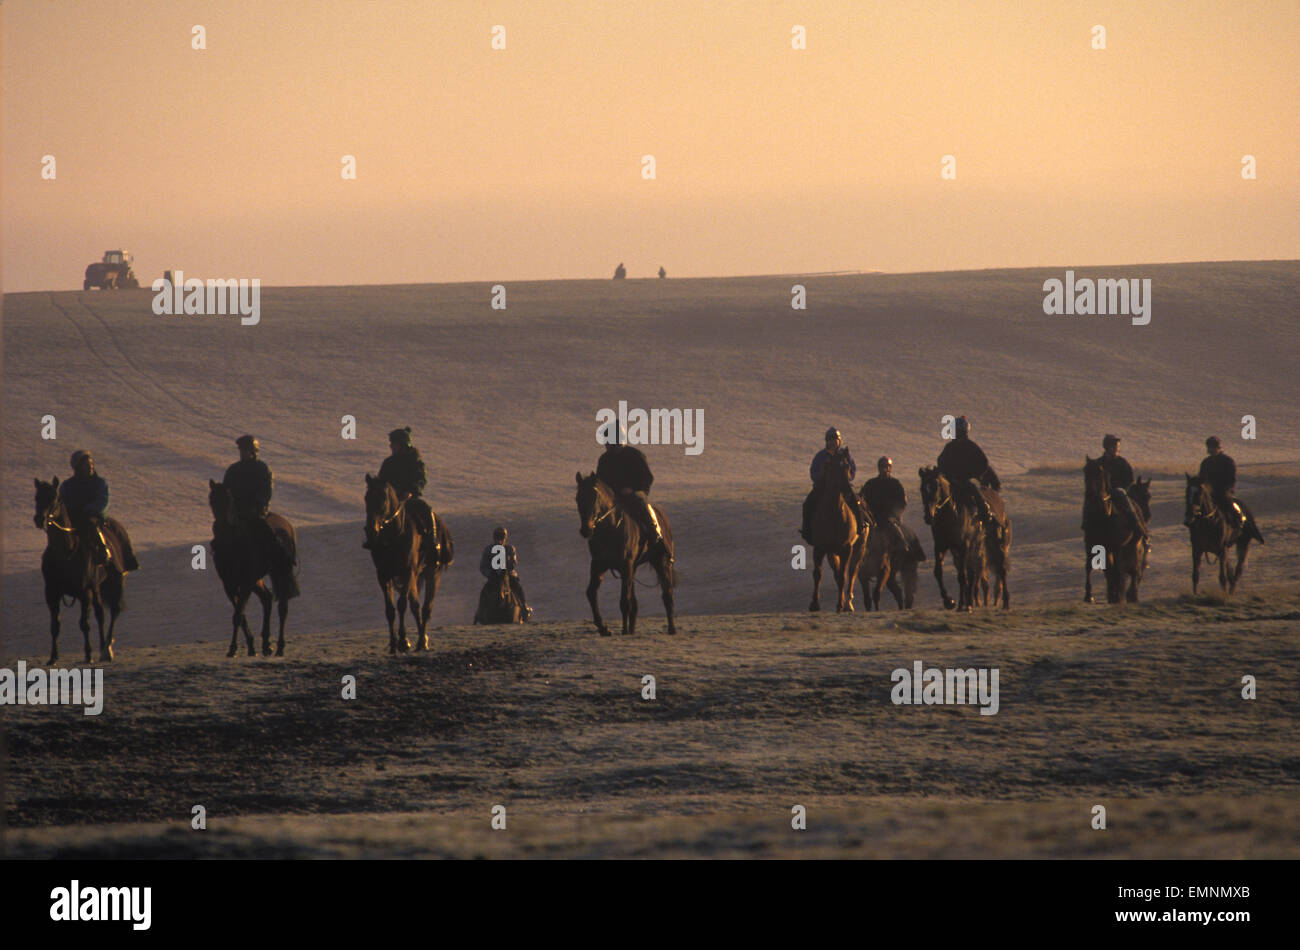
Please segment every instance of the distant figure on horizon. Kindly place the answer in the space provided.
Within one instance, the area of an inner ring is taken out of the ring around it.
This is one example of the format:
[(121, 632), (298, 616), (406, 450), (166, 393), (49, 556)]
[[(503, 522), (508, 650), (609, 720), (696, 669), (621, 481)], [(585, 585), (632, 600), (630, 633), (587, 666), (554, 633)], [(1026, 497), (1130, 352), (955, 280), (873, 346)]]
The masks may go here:
[(614, 279), (624, 279), (626, 276), (626, 270), (623, 263), (621, 261), (614, 273)]
[(666, 272), (665, 267), (661, 266), (658, 271), (658, 276), (661, 280), (666, 277)]

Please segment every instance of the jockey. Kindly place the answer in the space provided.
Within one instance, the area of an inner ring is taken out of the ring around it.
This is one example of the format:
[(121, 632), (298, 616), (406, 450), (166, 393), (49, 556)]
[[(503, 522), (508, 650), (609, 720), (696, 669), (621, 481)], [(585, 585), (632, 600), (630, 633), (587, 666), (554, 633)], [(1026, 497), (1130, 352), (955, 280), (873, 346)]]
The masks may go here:
[[(440, 545), (431, 508), (421, 495), (427, 484), (427, 473), (425, 464), (418, 450), (412, 445), (410, 426), (391, 430), (389, 437), (390, 454), (380, 466), (377, 479), (391, 485), (399, 499), (410, 513), (423, 537), (422, 544), (431, 559), (437, 560), (440, 553)], [(371, 529), (367, 524), (367, 539), (362, 547), (371, 548), (374, 540), (369, 533)]]
[(878, 525), (892, 524), (897, 535), (907, 544), (907, 540), (901, 529), (901, 515), (907, 504), (905, 488), (899, 480), (892, 477), (892, 459), (883, 455), (877, 462), (878, 475), (864, 483), (861, 492), (862, 499), (871, 511)]
[(814, 486), (803, 503), (800, 536), (808, 543), (812, 543), (812, 519), (820, 498), (820, 482), (825, 463), (840, 454), (847, 460), (849, 486), (842, 491), (842, 496), (857, 519), (859, 537), (866, 532), (871, 520), (870, 514), (862, 500), (852, 488), (851, 483), (856, 474), (856, 464), (849, 449), (842, 444), (842, 436), (838, 429), (831, 427), (825, 432), (825, 448), (816, 453), (810, 465), (810, 477)]
[(71, 455), (70, 464), (75, 474), (58, 485), (58, 495), (67, 510), (73, 527), (81, 537), (89, 541), (93, 563), (102, 564), (112, 557), (100, 528), (107, 527), (121, 540), (123, 564), (119, 568), (124, 573), (139, 569), (140, 565), (134, 554), (127, 532), (119, 523), (106, 515), (110, 495), (107, 481), (95, 473), (94, 459), (88, 450), (77, 450)]
[(292, 570), (294, 561), (266, 520), (273, 491), (273, 474), (267, 465), (257, 457), (261, 442), (252, 436), (245, 434), (236, 440), (240, 459), (228, 467), (221, 483), (229, 490), (238, 516), (277, 562), (277, 568)]
[[(1234, 460), (1222, 451), (1221, 442), (1217, 436), (1211, 436), (1206, 441), (1207, 456), (1200, 464), (1198, 476), (1210, 485), (1215, 503), (1223, 512), (1231, 527), (1238, 529), (1244, 525), (1246, 518), (1241, 506), (1235, 499), (1236, 466)], [(1191, 525), (1190, 515), (1184, 524)]]
[[(1120, 511), (1129, 522), (1130, 529), (1140, 534), (1145, 542), (1150, 543), (1147, 527), (1136, 506), (1128, 495), (1128, 491), (1134, 483), (1134, 473), (1128, 461), (1117, 453), (1121, 438), (1112, 434), (1106, 434), (1103, 439), (1103, 454), (1100, 460), (1109, 477), (1112, 499)], [(1082, 527), (1086, 530), (1086, 518)]]
[(937, 459), (937, 466), (956, 492), (963, 495), (976, 507), (981, 521), (987, 524), (995, 521), (980, 489), (980, 484), (987, 484), (996, 491), (1000, 490), (1000, 482), (979, 445), (969, 438), (969, 422), (963, 414), (956, 421), (955, 431), (956, 437), (944, 447)]
[[(525, 619), (531, 619), (534, 610), (528, 605), (517, 571), (518, 558), (515, 546), (508, 542), (508, 532), (504, 527), (498, 526), (493, 531), (493, 542), (484, 549), (480, 559), (480, 573), (490, 581), (499, 583), (502, 574), (507, 574), (511, 588), (525, 613)], [(496, 549), (500, 544), (504, 549), (505, 569), (494, 567), (493, 562), (496, 557)]]
[(653, 479), (646, 457), (640, 450), (626, 443), (626, 433), (621, 424), (611, 422), (605, 429), (605, 450), (597, 464), (596, 475), (609, 486), (624, 503), (642, 528), (654, 538), (649, 552), (653, 555), (666, 555), (670, 565), (675, 561), (669, 550), (657, 517), (648, 499)]

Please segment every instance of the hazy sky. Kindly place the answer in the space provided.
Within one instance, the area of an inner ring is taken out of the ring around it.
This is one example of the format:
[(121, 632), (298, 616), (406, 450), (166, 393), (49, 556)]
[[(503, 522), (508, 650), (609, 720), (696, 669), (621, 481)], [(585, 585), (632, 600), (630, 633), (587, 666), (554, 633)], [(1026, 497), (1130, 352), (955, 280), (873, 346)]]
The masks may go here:
[[(858, 269), (902, 270), (1300, 257), (1300, 2), (1183, 2), (811, 2), (549, 2), (91, 2), (12, 0), (3, 3), (3, 278), (6, 291), (79, 287), (85, 265), (115, 246), (133, 249), (142, 281), (176, 266), (191, 276), (257, 277), (267, 284), (371, 283), (607, 277), (621, 259), (635, 278), (666, 265), (671, 277)], [(1242, 155), (1256, 155), (1258, 180), (1241, 179)], [(793, 25), (807, 27), (807, 50), (791, 50)], [(943, 155), (956, 156), (956, 181), (940, 179)], [(341, 178), (343, 155), (356, 156), (357, 180)], [(655, 156), (657, 180), (642, 180), (643, 154)], [(507, 28), (504, 52), (489, 46), (495, 24)], [(1092, 50), (1093, 25), (1106, 26), (1106, 50)], [(42, 156), (55, 156), (56, 180), (42, 180)], [(206, 50), (191, 48), (193, 25), (206, 28)]]

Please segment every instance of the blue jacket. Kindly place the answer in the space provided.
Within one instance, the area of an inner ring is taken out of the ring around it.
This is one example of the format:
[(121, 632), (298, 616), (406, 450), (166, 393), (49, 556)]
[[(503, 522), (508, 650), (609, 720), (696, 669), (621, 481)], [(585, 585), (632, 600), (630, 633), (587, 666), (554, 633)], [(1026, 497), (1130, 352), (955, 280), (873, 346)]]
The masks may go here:
[[(833, 454), (824, 448), (814, 456), (810, 468), (810, 477), (815, 485), (819, 482), (823, 467)], [(851, 482), (856, 474), (856, 465), (851, 454), (847, 448), (842, 448), (843, 453), (847, 456), (849, 467), (848, 477)]]
[(98, 475), (85, 476), (75, 475), (59, 483), (59, 496), (73, 517), (83, 517), (90, 516), (103, 517), (109, 503), (109, 488), (107, 482)]

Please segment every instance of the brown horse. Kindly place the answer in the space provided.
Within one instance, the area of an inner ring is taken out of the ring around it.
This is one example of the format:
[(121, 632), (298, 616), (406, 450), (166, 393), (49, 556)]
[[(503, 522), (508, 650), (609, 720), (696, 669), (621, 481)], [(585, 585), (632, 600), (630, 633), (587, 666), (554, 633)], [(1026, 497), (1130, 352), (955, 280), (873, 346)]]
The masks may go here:
[[(1108, 603), (1118, 603), (1122, 600), (1134, 603), (1138, 601), (1138, 589), (1147, 560), (1149, 549), (1140, 532), (1134, 529), (1113, 498), (1109, 475), (1100, 458), (1085, 456), (1084, 476), (1085, 488), (1084, 511), (1085, 583), (1084, 602), (1093, 603), (1091, 579), (1096, 549), (1100, 547), (1104, 551)], [(1144, 484), (1140, 479), (1128, 495), (1141, 516), (1149, 517), (1150, 479)]]
[[(882, 589), (888, 589), (901, 609), (913, 608), (917, 582), (917, 564), (925, 560), (924, 552), (915, 533), (899, 522), (893, 521), (881, 525), (876, 525), (870, 530), (865, 553), (859, 566), (858, 580), (862, 584), (865, 610), (879, 609)], [(868, 580), (875, 577), (875, 586), (869, 586)]]
[[(918, 469), (925, 523), (931, 526), (935, 552), (934, 572), (945, 608), (970, 610), (975, 602), (976, 588), (985, 570), (986, 557), (984, 531), (977, 510), (964, 501), (957, 501), (948, 480), (933, 466)], [(946, 591), (943, 575), (944, 554), (952, 552), (958, 582), (959, 598), (956, 605)]]
[[(984, 537), (983, 572), (979, 580), (983, 607), (989, 604), (990, 582), (992, 586), (992, 598), (995, 606), (1001, 598), (1003, 608), (1009, 608), (1009, 591), (1007, 580), (1009, 569), (1009, 555), (1012, 539), (1011, 519), (1002, 512), (1000, 520), (1001, 530), (995, 525), (986, 525)], [(995, 497), (1000, 507), (1000, 500), (992, 489), (984, 488), (982, 492), (992, 511), (998, 511), (993, 506)]]
[(499, 579), (486, 581), (480, 593), (478, 608), (472, 621), (477, 625), (525, 623), (525, 612), (511, 584), (508, 572), (501, 570)]
[(580, 472), (576, 474), (576, 502), (580, 519), (580, 535), (587, 539), (591, 559), (589, 584), (586, 591), (593, 615), (593, 622), (602, 636), (612, 635), (600, 614), (597, 595), (604, 574), (609, 570), (622, 581), (620, 600), (623, 634), (634, 634), (638, 607), (635, 588), (635, 570), (638, 565), (649, 562), (656, 572), (666, 613), (669, 634), (676, 634), (673, 591), (677, 581), (676, 569), (669, 561), (673, 548), (672, 531), (667, 517), (657, 505), (653, 507), (666, 543), (666, 554), (650, 555), (650, 549), (654, 540), (628, 511), (605, 482), (590, 472), (585, 478)]
[[(261, 632), (263, 656), (270, 656), (270, 619), (272, 600), (278, 604), (279, 634), (275, 656), (284, 656), (288, 601), (300, 593), (292, 567), (274, 556), (239, 514), (229, 489), (220, 483), (210, 480), (209, 503), (214, 517), (212, 546), (214, 563), (225, 592), (232, 604), (232, 638), (227, 657), (234, 657), (238, 652), (238, 638), (241, 627), (245, 636), (249, 656), (256, 656), (256, 651), (245, 613), (249, 598), (255, 594), (262, 603), (263, 617)], [(266, 516), (266, 521), (280, 541), (290, 562), (296, 558), (296, 533), (291, 523), (280, 515), (272, 513)], [(272, 589), (267, 589), (265, 578), (269, 575)]]
[(408, 606), (417, 626), (417, 651), (425, 651), (429, 646), (427, 627), (442, 574), (452, 563), (454, 558), (451, 534), (439, 516), (434, 515), (434, 526), (438, 535), (439, 555), (436, 560), (428, 556), (415, 518), (406, 516), (405, 504), (390, 484), (366, 473), (365, 505), (369, 534), (373, 541), (370, 552), (385, 602), (385, 612), (390, 634), (389, 646), (390, 654), (410, 652), (411, 647), (405, 629), (405, 616)]
[[(47, 543), (41, 562), (45, 598), (50, 614), (51, 652), (49, 664), (54, 664), (59, 658), (57, 641), (61, 626), (61, 600), (65, 597), (80, 601), (81, 609), (79, 624), (83, 637), (86, 663), (93, 661), (89, 630), (89, 613), (93, 609), (98, 628), (101, 661), (112, 661), (115, 623), (124, 606), (124, 574), (115, 566), (122, 563), (121, 545), (115, 535), (108, 533), (105, 538), (112, 549), (109, 564), (96, 564), (90, 539), (82, 537), (73, 526), (68, 512), (58, 494), (59, 479), (56, 475), (50, 483), (35, 479), (35, 526), (46, 533)], [(104, 605), (109, 607), (110, 620), (106, 636), (104, 626)]]
[(820, 593), (823, 557), (827, 560), (834, 575), (838, 590), (837, 612), (853, 612), (854, 579), (858, 577), (858, 567), (866, 552), (871, 526), (860, 536), (857, 516), (842, 495), (852, 492), (847, 453), (842, 451), (833, 456), (823, 465), (819, 483), (820, 495), (813, 515), (811, 532), (814, 558), (814, 589), (809, 610), (820, 611)]
[[(1234, 593), (1245, 563), (1252, 538), (1264, 541), (1252, 519), (1248, 517), (1244, 529), (1229, 521), (1214, 500), (1213, 492), (1208, 482), (1196, 476), (1187, 475), (1185, 495), (1185, 522), (1190, 530), (1192, 553), (1192, 577), (1193, 595), (1197, 592), (1201, 557), (1215, 557), (1218, 561), (1220, 587), (1230, 594)], [(1234, 546), (1238, 552), (1234, 569), (1228, 567), (1229, 549)]]

